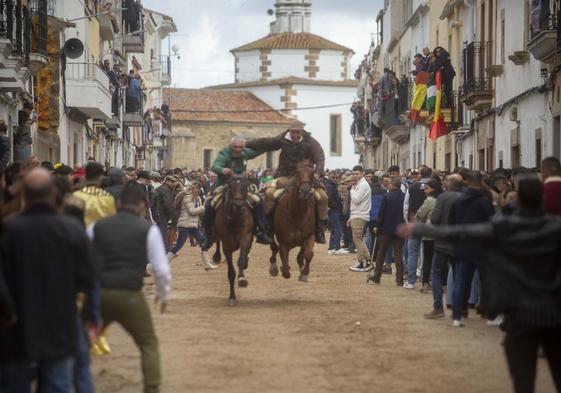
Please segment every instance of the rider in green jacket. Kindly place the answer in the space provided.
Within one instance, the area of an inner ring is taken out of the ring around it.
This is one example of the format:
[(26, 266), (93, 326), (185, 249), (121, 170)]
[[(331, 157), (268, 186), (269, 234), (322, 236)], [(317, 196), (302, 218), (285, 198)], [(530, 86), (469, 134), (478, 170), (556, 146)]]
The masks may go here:
[[(244, 139), (239, 137), (233, 137), (229, 146), (220, 151), (211, 168), (217, 175), (217, 186), (219, 187), (227, 184), (227, 179), (230, 174), (243, 174), (246, 170), (247, 164), (247, 160), (252, 159), (263, 153), (257, 150), (246, 148)], [(212, 197), (209, 196), (205, 204), (205, 211), (202, 224), (206, 235), (205, 241), (200, 245), (203, 250), (210, 248), (214, 242), (214, 235), (213, 230), (215, 215), (215, 210), (211, 205)], [(271, 244), (272, 240), (268, 234), (267, 225), (267, 221), (262, 200), (253, 209), (254, 218), (257, 224), (256, 242), (263, 244)]]

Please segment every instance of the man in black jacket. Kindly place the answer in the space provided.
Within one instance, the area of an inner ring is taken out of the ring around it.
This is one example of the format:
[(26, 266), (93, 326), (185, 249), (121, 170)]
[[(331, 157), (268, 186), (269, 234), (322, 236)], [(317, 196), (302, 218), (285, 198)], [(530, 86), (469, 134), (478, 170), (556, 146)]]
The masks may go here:
[(76, 297), (78, 292), (93, 288), (96, 278), (88, 240), (82, 226), (73, 217), (57, 214), (54, 207), (54, 187), (50, 175), (45, 169), (37, 168), (28, 173), (24, 180), (25, 211), (21, 214), (7, 219), (2, 237), (2, 245), (5, 251), (4, 271), (17, 316), (17, 322), (13, 328), (0, 331), (0, 392), (31, 392), (31, 381), (36, 374), (41, 391), (72, 392), (72, 364), (77, 342), (76, 315)]
[(167, 241), (168, 235), (168, 224), (171, 220), (171, 227), (175, 226), (178, 218), (178, 213), (174, 207), (175, 193), (176, 188), (179, 181), (176, 177), (172, 175), (166, 176), (163, 184), (156, 190), (157, 202), (157, 210), (158, 214), (156, 222), (162, 234), (166, 248), (166, 252), (169, 251), (169, 245)]
[(341, 255), (349, 253), (341, 249), (342, 229), (341, 221), (342, 205), (341, 198), (338, 191), (339, 174), (336, 172), (331, 172), (328, 177), (323, 180), (326, 190), (328, 198), (329, 216), (329, 225), (331, 233), (330, 236), (328, 252), (329, 255)]
[(487, 283), (482, 281), (482, 296), (485, 300), (485, 312), (491, 314), (505, 314), (506, 336), (504, 346), (516, 393), (534, 392), (538, 346), (542, 347), (548, 360), (557, 391), (561, 391), (561, 219), (547, 215), (542, 210), (542, 184), (536, 176), (523, 175), (517, 179), (518, 198), (520, 209), (512, 215), (499, 215), (489, 222), (469, 225), (433, 226), (422, 224), (411, 224), (398, 228), (398, 234), (403, 237), (424, 235), (460, 243), (477, 241), (480, 246), (488, 250), (489, 256), (481, 265), (488, 276)]

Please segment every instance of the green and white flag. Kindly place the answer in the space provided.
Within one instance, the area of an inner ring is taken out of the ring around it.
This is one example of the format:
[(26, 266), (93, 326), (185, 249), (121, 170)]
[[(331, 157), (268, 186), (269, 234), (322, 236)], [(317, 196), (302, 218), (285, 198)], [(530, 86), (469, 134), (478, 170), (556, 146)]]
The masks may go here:
[(435, 108), (437, 90), (436, 85), (432, 85), (428, 87), (427, 92), (427, 110), (431, 110)]

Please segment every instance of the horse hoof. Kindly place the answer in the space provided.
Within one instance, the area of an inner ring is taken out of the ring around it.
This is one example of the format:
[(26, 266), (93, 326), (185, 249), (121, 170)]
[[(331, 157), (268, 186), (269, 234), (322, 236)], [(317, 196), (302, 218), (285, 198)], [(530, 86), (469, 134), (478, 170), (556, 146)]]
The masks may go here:
[(236, 306), (237, 304), (237, 300), (235, 299), (228, 299), (228, 306)]
[(278, 276), (279, 272), (279, 270), (275, 263), (273, 266), (272, 264), (269, 271), (271, 276), (275, 277)]
[(301, 274), (299, 278), (299, 281), (302, 282), (308, 282), (308, 276), (306, 275)]
[(242, 288), (247, 288), (248, 286), (248, 280), (244, 277), (240, 277), (238, 280), (238, 286)]
[(283, 271), (282, 274), (283, 278), (288, 279), (292, 276), (291, 275), (289, 271)]

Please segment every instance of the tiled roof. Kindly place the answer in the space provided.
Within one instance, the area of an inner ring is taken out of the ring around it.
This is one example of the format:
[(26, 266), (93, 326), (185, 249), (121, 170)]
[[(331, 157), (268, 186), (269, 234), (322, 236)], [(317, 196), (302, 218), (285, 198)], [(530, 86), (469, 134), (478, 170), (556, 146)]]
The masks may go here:
[(264, 81), (241, 82), (221, 85), (213, 86), (209, 86), (208, 89), (244, 88), (257, 86), (286, 85), (284, 84), (301, 85), (326, 86), (341, 87), (358, 87), (359, 81), (355, 80), (343, 80), (339, 81), (319, 80), (310, 79), (295, 77), (287, 77), (285, 78), (275, 79)]
[(319, 36), (309, 33), (281, 33), (277, 34), (273, 34), (242, 46), (231, 50), (231, 52), (246, 51), (261, 49), (314, 49), (337, 50), (354, 53), (352, 49), (343, 46)]
[(197, 89), (164, 88), (164, 102), (169, 105), (173, 120), (185, 121), (214, 122), (253, 123), (278, 124), (284, 125), (292, 123), (293, 119), (275, 110), (249, 92), (238, 92), (219, 90)]

